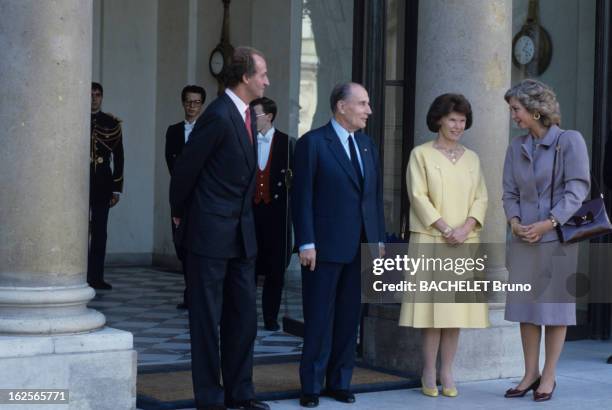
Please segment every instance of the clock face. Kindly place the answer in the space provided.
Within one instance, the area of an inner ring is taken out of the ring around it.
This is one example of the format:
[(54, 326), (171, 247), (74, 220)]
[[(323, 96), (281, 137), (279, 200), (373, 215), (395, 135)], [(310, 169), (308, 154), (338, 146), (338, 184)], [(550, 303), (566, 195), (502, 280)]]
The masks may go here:
[(533, 39), (527, 35), (523, 35), (516, 41), (515, 46), (513, 52), (516, 59), (518, 63), (522, 65), (526, 65), (531, 62), (534, 58), (535, 54), (535, 45)]
[(216, 50), (212, 53), (209, 64), (211, 72), (213, 75), (218, 76), (222, 71), (224, 67), (224, 58), (222, 53), (220, 50)]

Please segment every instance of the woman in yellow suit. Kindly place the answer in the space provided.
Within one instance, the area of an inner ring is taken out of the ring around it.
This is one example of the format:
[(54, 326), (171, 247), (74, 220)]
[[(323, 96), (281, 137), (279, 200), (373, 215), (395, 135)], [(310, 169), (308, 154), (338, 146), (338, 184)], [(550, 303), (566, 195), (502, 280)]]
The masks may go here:
[[(462, 243), (479, 243), (479, 233), (483, 225), (487, 206), (487, 191), (477, 154), (458, 143), (464, 132), (472, 123), (472, 112), (470, 104), (462, 94), (444, 94), (435, 99), (427, 114), (428, 129), (438, 134), (434, 140), (416, 147), (412, 150), (407, 169), (407, 184), (410, 203), (410, 253), (419, 248), (443, 254)], [(458, 394), (454, 382), (452, 369), (458, 343), (460, 328), (483, 328), (489, 326), (487, 303), (439, 303), (410, 302), (402, 304), (399, 325), (422, 328), (422, 352), (423, 356), (422, 393), (434, 397), (438, 395), (436, 384), (436, 359), (439, 350), (441, 361), (439, 376), (443, 395), (453, 397)]]

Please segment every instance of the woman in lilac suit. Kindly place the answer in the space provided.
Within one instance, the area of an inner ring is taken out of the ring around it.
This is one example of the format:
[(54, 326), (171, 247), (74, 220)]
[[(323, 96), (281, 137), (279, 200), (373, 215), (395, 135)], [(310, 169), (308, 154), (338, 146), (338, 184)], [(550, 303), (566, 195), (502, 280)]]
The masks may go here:
[[(508, 293), (505, 315), (506, 320), (519, 322), (524, 356), (525, 372), (522, 380), (516, 387), (507, 391), (505, 397), (522, 397), (532, 389), (534, 401), (545, 401), (550, 399), (556, 385), (555, 376), (556, 367), (565, 339), (567, 326), (576, 324), (575, 305), (573, 297), (567, 288), (568, 279), (577, 271), (578, 244), (561, 244), (555, 231), (557, 226), (565, 224), (579, 208), (589, 192), (589, 157), (584, 139), (578, 131), (560, 129), (560, 110), (554, 91), (548, 86), (536, 80), (526, 79), (508, 90), (505, 95), (514, 122), (528, 133), (512, 139), (506, 155), (503, 177), (503, 200), (505, 213), (512, 232), (507, 258), (510, 283), (530, 283), (533, 292), (523, 295)], [(540, 374), (539, 360), (542, 325), (545, 333), (545, 365)], [(555, 179), (551, 179), (555, 162)]]

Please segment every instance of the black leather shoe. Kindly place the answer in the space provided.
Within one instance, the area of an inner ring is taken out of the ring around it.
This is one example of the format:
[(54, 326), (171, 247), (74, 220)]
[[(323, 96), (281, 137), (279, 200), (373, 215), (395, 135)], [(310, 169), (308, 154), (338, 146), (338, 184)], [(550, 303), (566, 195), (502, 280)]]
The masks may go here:
[(264, 325), (265, 330), (270, 331), (276, 331), (280, 330), (280, 327), (277, 321), (266, 321), (265, 320)]
[(182, 302), (176, 305), (176, 309), (183, 310), (189, 309), (188, 308), (188, 307), (186, 303)]
[(234, 402), (226, 406), (229, 409), (252, 410), (268, 410), (270, 409), (269, 405), (261, 401), (256, 400), (252, 399), (250, 400)]
[(314, 395), (302, 394), (300, 397), (300, 406), (309, 408), (313, 408), (318, 406), (319, 404), (319, 399), (318, 395)]
[(102, 281), (98, 282), (94, 282), (90, 283), (90, 286), (95, 289), (100, 290), (110, 290), (113, 288), (112, 287), (109, 283)]
[(328, 390), (327, 395), (337, 401), (345, 403), (352, 403), (356, 402), (354, 394), (347, 390)]

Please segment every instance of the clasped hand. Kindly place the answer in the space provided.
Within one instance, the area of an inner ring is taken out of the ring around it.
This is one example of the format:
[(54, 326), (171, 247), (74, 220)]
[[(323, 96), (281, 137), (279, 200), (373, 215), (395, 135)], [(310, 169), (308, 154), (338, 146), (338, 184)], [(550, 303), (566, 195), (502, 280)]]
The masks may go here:
[(471, 230), (464, 225), (460, 227), (453, 229), (447, 233), (442, 235), (448, 244), (457, 246), (465, 242)]
[(529, 225), (522, 225), (518, 222), (512, 223), (511, 228), (513, 234), (522, 240), (529, 243), (535, 243), (541, 240), (542, 236), (546, 233), (553, 229), (552, 222), (549, 220), (542, 220)]

